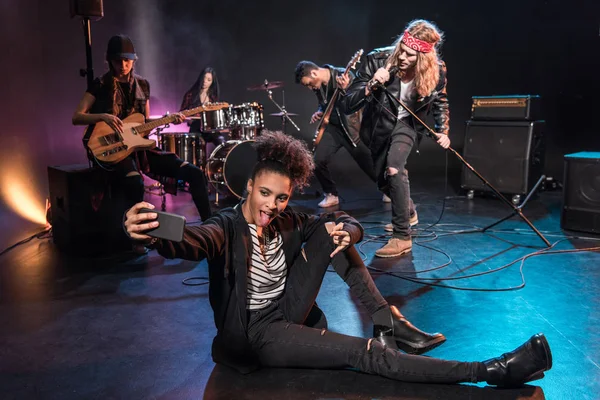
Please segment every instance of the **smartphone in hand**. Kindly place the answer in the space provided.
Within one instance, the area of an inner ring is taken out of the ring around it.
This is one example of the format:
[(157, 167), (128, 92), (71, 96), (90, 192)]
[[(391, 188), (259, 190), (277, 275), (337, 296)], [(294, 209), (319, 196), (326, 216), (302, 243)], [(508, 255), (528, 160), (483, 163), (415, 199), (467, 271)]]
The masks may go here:
[(176, 242), (181, 242), (183, 239), (184, 230), (186, 222), (185, 217), (175, 214), (154, 210), (146, 208), (142, 208), (139, 213), (157, 213), (157, 219), (155, 220), (159, 222), (159, 227), (143, 232), (152, 237), (163, 239)]

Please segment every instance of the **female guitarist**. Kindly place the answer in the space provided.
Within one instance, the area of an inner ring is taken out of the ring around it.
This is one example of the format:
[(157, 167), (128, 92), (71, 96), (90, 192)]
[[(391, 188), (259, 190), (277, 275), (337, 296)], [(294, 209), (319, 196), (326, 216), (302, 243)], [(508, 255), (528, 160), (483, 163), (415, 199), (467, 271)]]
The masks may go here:
[[(123, 119), (135, 113), (143, 114), (147, 118), (150, 114), (149, 106), (150, 90), (148, 81), (133, 73), (133, 67), (137, 57), (132, 41), (126, 35), (113, 36), (109, 41), (106, 55), (109, 71), (101, 77), (96, 79), (91, 87), (87, 89), (72, 118), (73, 125), (90, 125), (89, 133), (93, 130), (93, 125), (102, 122), (110, 126), (114, 132), (123, 133)], [(111, 165), (109, 175), (122, 190), (130, 206), (143, 200), (144, 186), (141, 172), (164, 183), (167, 193), (176, 194), (176, 181), (181, 180), (189, 183), (189, 191), (203, 221), (209, 218), (212, 214), (209, 201), (206, 182), (203, 172), (199, 168), (180, 159), (174, 153), (164, 153), (157, 149), (145, 151), (138, 151), (116, 164)], [(182, 123), (183, 115), (177, 115), (175, 123)], [(83, 144), (89, 139), (86, 132)]]

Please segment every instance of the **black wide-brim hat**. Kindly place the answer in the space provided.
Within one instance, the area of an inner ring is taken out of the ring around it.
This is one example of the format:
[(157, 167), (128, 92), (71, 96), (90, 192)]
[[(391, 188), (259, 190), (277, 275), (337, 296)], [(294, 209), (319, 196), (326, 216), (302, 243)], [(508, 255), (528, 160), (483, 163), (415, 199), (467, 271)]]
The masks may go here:
[(138, 56), (137, 58), (132, 40), (128, 36), (124, 35), (118, 35), (111, 37), (108, 43), (106, 55), (106, 59), (109, 61), (111, 60), (122, 59), (137, 60)]

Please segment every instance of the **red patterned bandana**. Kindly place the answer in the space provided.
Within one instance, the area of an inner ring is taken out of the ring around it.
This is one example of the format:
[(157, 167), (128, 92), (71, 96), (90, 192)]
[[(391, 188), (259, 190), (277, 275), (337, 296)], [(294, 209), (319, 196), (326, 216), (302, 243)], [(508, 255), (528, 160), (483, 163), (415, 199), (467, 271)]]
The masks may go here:
[(419, 52), (428, 53), (432, 51), (434, 47), (434, 45), (425, 41), (418, 39), (413, 36), (406, 30), (403, 35), (401, 42), (410, 48)]

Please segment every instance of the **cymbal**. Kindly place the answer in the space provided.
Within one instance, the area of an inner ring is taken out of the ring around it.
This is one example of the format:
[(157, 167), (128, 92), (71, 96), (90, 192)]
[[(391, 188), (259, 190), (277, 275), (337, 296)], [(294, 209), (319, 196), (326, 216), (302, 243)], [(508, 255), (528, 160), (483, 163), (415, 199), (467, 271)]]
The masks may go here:
[(298, 116), (298, 114), (289, 112), (284, 113), (280, 112), (276, 113), (273, 113), (269, 114), (270, 116), (279, 117), (283, 117), (284, 115), (291, 116)]
[(284, 82), (280, 81), (273, 81), (271, 82), (265, 81), (265, 83), (258, 85), (247, 87), (247, 90), (251, 91), (262, 90), (269, 90), (283, 87), (284, 86)]

